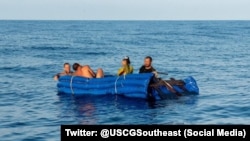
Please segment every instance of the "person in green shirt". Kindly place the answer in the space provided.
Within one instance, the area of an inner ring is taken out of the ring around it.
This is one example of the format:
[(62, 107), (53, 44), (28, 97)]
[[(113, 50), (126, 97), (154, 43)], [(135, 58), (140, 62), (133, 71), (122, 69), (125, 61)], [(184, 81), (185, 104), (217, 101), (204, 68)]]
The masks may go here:
[(129, 74), (132, 74), (133, 72), (133, 66), (131, 64), (130, 60), (128, 56), (127, 56), (123, 58), (122, 63), (122, 67), (119, 69), (117, 75), (118, 73), (118, 76)]

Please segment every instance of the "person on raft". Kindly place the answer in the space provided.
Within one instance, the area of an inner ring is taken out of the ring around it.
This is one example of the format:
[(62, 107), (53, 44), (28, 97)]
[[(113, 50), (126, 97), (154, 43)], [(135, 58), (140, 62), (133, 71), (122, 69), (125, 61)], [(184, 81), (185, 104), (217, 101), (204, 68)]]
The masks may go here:
[(153, 61), (152, 57), (148, 56), (147, 55), (144, 59), (144, 66), (143, 64), (139, 70), (139, 73), (154, 73), (156, 78), (157, 76), (158, 78), (158, 74), (156, 70), (152, 65), (152, 61)]
[(63, 71), (61, 73), (57, 73), (57, 74), (53, 76), (55, 77), (53, 77), (56, 82), (60, 77), (60, 76), (67, 75), (72, 75), (73, 73), (70, 68), (70, 64), (68, 63), (64, 63), (63, 67)]
[(144, 65), (140, 68), (139, 73), (153, 73), (155, 77), (154, 78), (152, 81), (151, 83), (150, 81), (150, 86), (158, 90), (159, 87), (164, 86), (171, 92), (179, 96), (182, 95), (176, 91), (173, 87), (175, 85), (177, 85), (184, 89), (184, 87), (185, 83), (181, 80), (176, 80), (173, 78), (172, 78), (169, 80), (162, 80), (162, 79), (158, 77), (158, 74), (156, 70), (152, 65), (152, 61), (153, 61), (152, 57), (148, 56), (146, 56), (144, 60)]
[(121, 63), (122, 65), (123, 66), (119, 69), (117, 75), (118, 73), (118, 76), (129, 74), (132, 74), (133, 72), (133, 66), (131, 64), (130, 60), (128, 56), (124, 57)]
[(72, 74), (75, 76), (79, 76), (89, 78), (103, 78), (104, 76), (103, 70), (100, 68), (98, 69), (96, 73), (89, 67), (91, 66), (85, 65), (83, 66), (77, 63), (74, 63), (73, 66), (73, 70), (76, 71)]

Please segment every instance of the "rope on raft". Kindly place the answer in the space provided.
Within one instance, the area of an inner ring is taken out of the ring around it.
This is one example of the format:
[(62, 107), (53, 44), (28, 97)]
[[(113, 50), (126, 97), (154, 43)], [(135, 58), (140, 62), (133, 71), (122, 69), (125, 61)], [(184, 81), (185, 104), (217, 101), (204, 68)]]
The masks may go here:
[(117, 82), (120, 77), (118, 76), (115, 82), (115, 94), (117, 94)]
[(72, 85), (73, 80), (74, 76), (71, 76), (70, 86), (72, 94), (74, 95), (74, 93)]
[[(117, 89), (117, 82), (121, 76), (118, 76), (115, 82), (115, 94), (118, 94)], [(126, 76), (124, 74), (123, 77), (124, 81), (126, 78)], [(123, 86), (122, 82), (121, 85)]]

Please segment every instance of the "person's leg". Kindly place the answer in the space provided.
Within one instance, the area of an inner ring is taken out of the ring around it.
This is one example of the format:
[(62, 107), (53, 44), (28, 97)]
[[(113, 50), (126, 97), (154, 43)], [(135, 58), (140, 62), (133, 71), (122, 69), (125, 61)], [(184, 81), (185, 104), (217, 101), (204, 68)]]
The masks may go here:
[(96, 78), (100, 78), (104, 77), (104, 73), (102, 69), (100, 67), (97, 71), (96, 76)]

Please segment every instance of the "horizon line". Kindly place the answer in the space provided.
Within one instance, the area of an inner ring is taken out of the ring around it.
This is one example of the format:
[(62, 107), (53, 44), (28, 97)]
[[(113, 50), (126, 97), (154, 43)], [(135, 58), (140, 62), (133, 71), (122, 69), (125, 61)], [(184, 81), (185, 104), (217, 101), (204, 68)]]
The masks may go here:
[(0, 19), (0, 21), (250, 21), (250, 19)]

